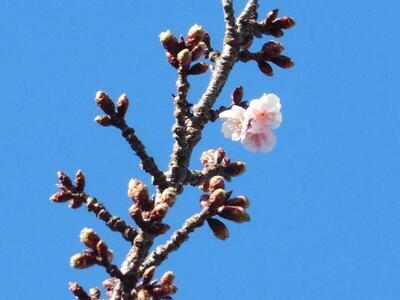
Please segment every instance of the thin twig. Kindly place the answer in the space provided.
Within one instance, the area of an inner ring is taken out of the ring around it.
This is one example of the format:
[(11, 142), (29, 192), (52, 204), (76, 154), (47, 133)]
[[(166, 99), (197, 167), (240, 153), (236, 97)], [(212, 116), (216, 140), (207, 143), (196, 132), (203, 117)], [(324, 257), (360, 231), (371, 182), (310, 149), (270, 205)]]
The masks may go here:
[(207, 219), (211, 216), (211, 212), (207, 209), (205, 209), (200, 212), (187, 219), (183, 226), (178, 230), (174, 232), (169, 240), (163, 245), (158, 246), (153, 252), (149, 254), (145, 261), (141, 266), (138, 273), (142, 274), (148, 267), (160, 265), (168, 256), (172, 252), (176, 250), (189, 238), (189, 234), (197, 228), (201, 227)]

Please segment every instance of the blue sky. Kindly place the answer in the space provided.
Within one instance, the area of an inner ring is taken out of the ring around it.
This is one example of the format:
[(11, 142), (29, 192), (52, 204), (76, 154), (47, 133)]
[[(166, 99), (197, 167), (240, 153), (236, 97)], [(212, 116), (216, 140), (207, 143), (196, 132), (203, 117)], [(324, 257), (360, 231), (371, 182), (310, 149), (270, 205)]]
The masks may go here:
[[(283, 41), (286, 47), (285, 53), (295, 59), (296, 67), (286, 71), (277, 69), (273, 78), (264, 77), (253, 63), (238, 64), (217, 104), (228, 104), (230, 91), (238, 84), (244, 85), (246, 99), (258, 98), (265, 92), (275, 92), (282, 100), (283, 124), (276, 132), (278, 143), (270, 154), (255, 154), (245, 151), (241, 145), (223, 138), (220, 121), (205, 128), (204, 138), (193, 153), (192, 168), (200, 168), (199, 154), (208, 148), (224, 147), (231, 158), (248, 162), (248, 172), (228, 185), (235, 193), (248, 195), (252, 202), (250, 210), (252, 221), (243, 225), (229, 224), (231, 236), (226, 242), (217, 241), (205, 227), (196, 232), (186, 244), (158, 269), (158, 277), (166, 270), (174, 270), (179, 291), (175, 299), (398, 299), (400, 294), (400, 141), (398, 131), (400, 127), (399, 74), (400, 28), (397, 21), (400, 4), (395, 1), (261, 1), (260, 15), (279, 6), (282, 15), (292, 15), (297, 21), (297, 26), (288, 32)], [(215, 49), (221, 44), (223, 25), (219, 1), (133, 1), (77, 0), (41, 1), (1, 0), (0, 5), (0, 75), (1, 89), (0, 147), (1, 240), (0, 285), (3, 299), (70, 299), (67, 282), (77, 280), (87, 288), (100, 284), (107, 275), (100, 269), (74, 270), (69, 267), (69, 257), (82, 249), (78, 235), (83, 226), (93, 227), (115, 251), (118, 264), (122, 259), (129, 246), (84, 210), (71, 211), (64, 205), (54, 205), (47, 199), (55, 190), (57, 169), (73, 174), (80, 167), (87, 176), (87, 191), (102, 201), (116, 214), (127, 218), (128, 200), (126, 196), (127, 183), (133, 176), (149, 182), (148, 177), (137, 167), (138, 161), (115, 129), (97, 126), (92, 120), (99, 112), (93, 101), (96, 90), (106, 90), (114, 99), (125, 91), (132, 101), (128, 119), (160, 166), (166, 166), (172, 142), (170, 130), (173, 119), (170, 95), (174, 92), (175, 72), (165, 61), (157, 35), (165, 29), (184, 34), (193, 23), (202, 24), (210, 33)], [(174, 229), (198, 209), (198, 191), (189, 188), (166, 220)], [(189, 99), (196, 101), (207, 83), (208, 76), (193, 78)], [(245, 3), (236, 0), (237, 11)]]

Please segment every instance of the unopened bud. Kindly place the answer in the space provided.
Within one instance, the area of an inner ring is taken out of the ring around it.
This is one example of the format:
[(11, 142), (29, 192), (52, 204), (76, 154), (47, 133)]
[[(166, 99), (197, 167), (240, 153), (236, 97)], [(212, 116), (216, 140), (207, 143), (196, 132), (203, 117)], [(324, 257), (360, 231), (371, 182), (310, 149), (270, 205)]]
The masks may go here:
[(107, 127), (112, 125), (112, 121), (110, 117), (108, 116), (96, 116), (94, 120), (99, 124), (104, 127)]
[(208, 71), (209, 69), (209, 65), (205, 63), (202, 62), (194, 64), (189, 70), (188, 73), (190, 75), (199, 75), (204, 73)]
[(268, 60), (281, 54), (284, 49), (283, 45), (281, 43), (274, 41), (270, 41), (266, 43), (263, 46), (261, 51), (262, 51), (264, 59)]
[(70, 260), (70, 266), (77, 269), (82, 269), (87, 268), (94, 265), (96, 262), (96, 253), (90, 250), (85, 250), (84, 252), (73, 255)]
[(192, 56), (192, 61), (194, 61), (196, 60), (205, 53), (206, 47), (207, 47), (205, 43), (203, 42), (199, 42), (192, 50), (191, 52)]
[(211, 210), (217, 209), (218, 208), (224, 204), (227, 198), (226, 196), (226, 192), (222, 189), (221, 188), (214, 191), (210, 194), (209, 202), (209, 206)]
[(250, 221), (250, 218), (247, 212), (242, 207), (234, 206), (223, 206), (218, 209), (218, 215), (224, 218), (238, 223), (242, 223)]
[(55, 192), (50, 198), (50, 200), (57, 203), (61, 203), (66, 202), (72, 199), (72, 195), (68, 193), (64, 192)]
[(178, 53), (177, 58), (178, 63), (182, 66), (189, 66), (192, 60), (190, 51), (187, 49), (183, 49)]
[(229, 233), (228, 229), (225, 224), (217, 219), (212, 218), (208, 218), (210, 219), (207, 219), (207, 222), (214, 235), (219, 239), (221, 240), (225, 240), (229, 237)]
[(225, 188), (225, 184), (224, 179), (222, 176), (215, 176), (211, 178), (208, 183), (208, 190), (209, 192), (213, 192), (218, 189), (223, 189)]
[(128, 187), (128, 197), (142, 208), (147, 208), (149, 202), (149, 198), (148, 189), (146, 185), (139, 180), (135, 179), (131, 179), (129, 182)]
[(241, 207), (245, 209), (249, 207), (250, 205), (250, 203), (247, 197), (242, 195), (241, 195), (230, 199), (229, 200), (227, 203), (227, 205), (232, 206), (237, 206)]
[(272, 24), (275, 27), (277, 27), (281, 29), (288, 29), (294, 26), (295, 24), (295, 20), (290, 17), (286, 16), (279, 18), (273, 21)]
[(73, 185), (71, 180), (69, 176), (64, 173), (60, 171), (58, 171), (57, 174), (57, 176), (61, 184), (62, 185), (68, 189), (73, 188)]
[(197, 24), (195, 24), (189, 29), (187, 37), (187, 46), (190, 48), (192, 48), (200, 42), (202, 41), (206, 33), (203, 28), (203, 27)]
[(272, 62), (282, 68), (290, 68), (294, 66), (294, 63), (291, 58), (288, 57), (283, 55), (280, 55), (276, 57), (271, 59), (271, 63)]
[(283, 30), (282, 29), (273, 27), (274, 28), (270, 28), (269, 33), (270, 34), (273, 36), (278, 38), (283, 36), (284, 34)]
[(260, 71), (264, 74), (271, 77), (272, 75), (273, 77), (273, 70), (269, 63), (265, 61), (257, 61), (258, 66)]
[(225, 171), (231, 176), (236, 176), (240, 175), (245, 172), (246, 168), (246, 164), (242, 162), (234, 162), (225, 167)]
[(150, 214), (150, 219), (153, 220), (160, 220), (164, 218), (168, 211), (169, 207), (170, 206), (166, 203), (161, 202), (154, 207)]
[(244, 90), (242, 86), (237, 86), (233, 91), (231, 95), (231, 99), (234, 104), (237, 104), (241, 102), (243, 98), (244, 94)]
[(166, 56), (167, 60), (173, 67), (178, 68), (179, 66), (179, 64), (177, 60), (176, 55), (171, 54), (170, 52), (166, 52)]
[(126, 94), (124, 92), (119, 98), (117, 102), (117, 112), (118, 116), (123, 117), (124, 117), (127, 111), (129, 105), (129, 101)]
[(156, 268), (155, 266), (151, 266), (144, 271), (143, 276), (143, 286), (148, 286), (153, 278)]
[(97, 243), (100, 241), (100, 237), (98, 236), (96, 232), (92, 231), (94, 230), (90, 228), (83, 228), (80, 234), (80, 240), (83, 244), (92, 249), (95, 250), (96, 248)]
[(203, 209), (207, 207), (208, 207), (209, 203), (210, 195), (208, 194), (202, 194), (200, 198), (200, 205)]
[(272, 24), (273, 21), (277, 18), (279, 11), (279, 9), (275, 9), (273, 10), (268, 13), (264, 22), (264, 24), (268, 26)]
[(113, 251), (110, 250), (104, 241), (103, 242), (102, 240), (97, 243), (96, 248), (97, 253), (99, 254), (101, 258), (105, 260), (109, 263), (111, 263), (114, 257)]
[(75, 181), (76, 189), (79, 191), (83, 191), (85, 187), (85, 177), (82, 171), (80, 170), (78, 170), (75, 176)]
[(206, 167), (213, 165), (220, 164), (223, 160), (225, 157), (225, 151), (221, 148), (215, 149), (217, 150), (211, 149), (206, 151), (201, 154), (200, 160), (205, 168)]
[(175, 204), (176, 199), (177, 195), (177, 192), (175, 188), (169, 187), (162, 192), (161, 197), (161, 201), (167, 204), (171, 207)]
[(100, 289), (96, 287), (89, 289), (89, 294), (92, 300), (100, 300), (101, 295), (100, 290)]
[(140, 289), (137, 293), (137, 300), (149, 300), (151, 299), (149, 291), (145, 289)]
[[(74, 295), (76, 299), (89, 299), (89, 296), (83, 288), (78, 283), (74, 282), (70, 282), (69, 285), (69, 289), (73, 295)], [(94, 297), (93, 299), (95, 299)]]
[(133, 204), (129, 209), (129, 214), (135, 222), (137, 225), (141, 226), (141, 224), (143, 224), (142, 210), (140, 208), (137, 204)]
[(161, 43), (165, 49), (169, 52), (176, 55), (178, 53), (179, 45), (177, 39), (170, 30), (167, 30), (167, 31), (160, 33), (159, 38)]
[(160, 285), (171, 285), (173, 282), (175, 278), (175, 276), (173, 272), (171, 271), (167, 271), (169, 272), (164, 273), (160, 280), (159, 281)]
[(106, 93), (102, 91), (98, 91), (95, 97), (96, 103), (106, 114), (111, 115), (114, 113), (115, 113), (115, 106), (113, 102)]

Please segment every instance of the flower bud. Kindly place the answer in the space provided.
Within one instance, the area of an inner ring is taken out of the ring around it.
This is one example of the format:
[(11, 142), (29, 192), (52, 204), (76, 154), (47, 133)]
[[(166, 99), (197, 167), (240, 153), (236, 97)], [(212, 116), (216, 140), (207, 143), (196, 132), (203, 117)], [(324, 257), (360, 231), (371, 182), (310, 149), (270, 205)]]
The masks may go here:
[(229, 233), (228, 229), (224, 223), (218, 220), (213, 218), (209, 218), (208, 220), (207, 218), (207, 222), (214, 235), (219, 239), (221, 240), (225, 240), (229, 237)]
[(101, 294), (99, 288), (95, 287), (90, 289), (89, 290), (90, 299), (95, 300), (100, 300)]
[(124, 92), (119, 98), (117, 102), (117, 112), (118, 116), (123, 117), (124, 117), (127, 111), (129, 105), (129, 101), (126, 94)]
[(209, 203), (208, 200), (209, 202), (210, 195), (208, 194), (202, 194), (200, 198), (200, 205), (203, 209), (207, 207), (208, 207)]
[(225, 151), (221, 148), (215, 149), (217, 150), (211, 149), (206, 151), (201, 154), (200, 160), (204, 167), (212, 166), (213, 165), (220, 164), (223, 160), (225, 157)]
[(71, 180), (69, 176), (64, 173), (60, 171), (58, 171), (57, 174), (57, 176), (59, 180), (61, 185), (62, 185), (68, 189), (74, 188)]
[(270, 58), (276, 57), (281, 54), (284, 49), (283, 45), (281, 43), (274, 41), (269, 41), (262, 46), (262, 50), (263, 56), (265, 60), (272, 59)]
[(112, 121), (110, 117), (108, 116), (96, 116), (94, 120), (99, 124), (104, 127), (107, 127), (112, 125)]
[(277, 17), (279, 12), (279, 9), (275, 9), (271, 11), (267, 14), (265, 21), (264, 22), (264, 23), (266, 26), (270, 26), (272, 23)]
[(278, 38), (283, 36), (284, 34), (283, 30), (282, 29), (273, 27), (274, 28), (270, 28), (268, 33), (272, 35), (273, 36)]
[(243, 98), (244, 94), (244, 91), (242, 86), (237, 86), (233, 91), (231, 95), (231, 99), (233, 104), (237, 104), (241, 102)]
[(149, 198), (148, 189), (146, 185), (139, 180), (135, 179), (131, 179), (129, 182), (128, 187), (128, 196), (132, 201), (136, 203), (143, 209), (147, 208), (149, 203)]
[(161, 202), (154, 207), (150, 214), (150, 219), (154, 221), (155, 220), (161, 220), (164, 218), (168, 211), (169, 207), (170, 206), (166, 203)]
[(129, 209), (129, 214), (135, 222), (137, 225), (141, 226), (141, 224), (143, 224), (142, 210), (140, 208), (137, 204), (133, 204)]
[[(74, 295), (76, 299), (89, 299), (89, 296), (83, 288), (78, 283), (74, 282), (70, 282), (69, 285), (69, 289), (73, 295)], [(94, 297), (93, 299), (95, 299)]]
[(250, 203), (247, 197), (242, 195), (229, 199), (229, 201), (227, 201), (227, 205), (232, 206), (237, 206), (241, 207), (245, 209), (249, 207), (250, 205)]
[(170, 30), (167, 30), (167, 31), (160, 33), (159, 38), (161, 43), (166, 50), (171, 53), (176, 55), (178, 53), (179, 49), (179, 44), (176, 37), (173, 34)]
[(203, 42), (199, 42), (193, 49), (191, 52), (192, 56), (192, 61), (194, 61), (196, 60), (205, 53), (206, 48), (206, 44)]
[(96, 254), (94, 251), (90, 250), (85, 250), (84, 252), (73, 255), (70, 260), (70, 266), (77, 269), (82, 269), (87, 268), (95, 264), (96, 262)]
[(205, 63), (201, 62), (194, 65), (189, 69), (188, 74), (191, 75), (199, 75), (204, 73), (208, 71), (209, 69), (209, 65)]
[(250, 218), (247, 212), (242, 207), (234, 206), (223, 206), (218, 209), (218, 215), (224, 218), (238, 223), (242, 223), (250, 221)]
[(83, 228), (80, 234), (80, 240), (83, 244), (92, 249), (95, 250), (96, 248), (97, 243), (100, 241), (100, 237), (98, 236), (96, 232), (92, 231), (94, 230), (90, 228)]
[(140, 289), (137, 293), (137, 300), (149, 300), (151, 299), (149, 291), (145, 289)]
[(57, 203), (61, 203), (66, 202), (72, 199), (72, 195), (68, 193), (59, 191), (53, 194), (50, 198), (50, 200)]
[(80, 170), (78, 170), (75, 176), (75, 181), (76, 189), (79, 191), (83, 191), (85, 187), (85, 178), (83, 172)]
[(294, 63), (291, 58), (288, 57), (283, 55), (280, 55), (274, 58), (271, 58), (271, 62), (272, 62), (282, 68), (290, 68), (294, 66)]
[(173, 282), (175, 278), (175, 276), (173, 272), (171, 271), (167, 271), (169, 272), (164, 273), (160, 280), (159, 279), (159, 284), (162, 285), (171, 285)]
[(173, 67), (178, 68), (179, 66), (179, 64), (175, 55), (171, 54), (170, 52), (166, 52), (166, 56), (167, 60)]
[(161, 201), (167, 204), (171, 207), (175, 204), (176, 199), (177, 195), (177, 192), (175, 188), (169, 187), (162, 192), (161, 197)]
[(177, 60), (179, 64), (179, 65), (187, 67), (188, 66), (189, 66), (192, 60), (190, 51), (188, 49), (184, 49), (180, 51), (177, 56)]
[(114, 257), (113, 251), (110, 250), (104, 241), (100, 240), (97, 244), (96, 246), (96, 250), (100, 257), (105, 260), (109, 263), (111, 263)]
[(287, 16), (285, 16), (280, 18), (279, 18), (275, 20), (272, 22), (272, 26), (282, 29), (288, 29), (294, 26), (295, 24), (295, 20)]
[(218, 189), (223, 189), (225, 188), (225, 184), (224, 179), (223, 177), (218, 175), (219, 176), (214, 176), (209, 180), (208, 185), (208, 190), (209, 192), (213, 192)]
[(155, 266), (151, 266), (144, 271), (143, 276), (143, 286), (148, 286), (153, 278), (156, 268)]
[(209, 202), (209, 206), (211, 210), (214, 210), (218, 208), (225, 203), (226, 199), (227, 199), (226, 194), (224, 190), (220, 188), (214, 191), (210, 194)]
[(246, 164), (242, 162), (234, 162), (225, 167), (225, 171), (231, 176), (238, 176), (244, 173), (246, 169)]
[(106, 114), (111, 115), (114, 113), (115, 113), (115, 106), (113, 102), (106, 93), (102, 91), (98, 91), (95, 97), (96, 103)]
[(187, 46), (191, 49), (195, 46), (200, 42), (202, 41), (206, 33), (203, 28), (203, 27), (197, 24), (195, 24), (189, 29), (187, 37)]
[(273, 77), (273, 70), (269, 63), (268, 63), (265, 61), (257, 61), (258, 66), (260, 71), (264, 74), (271, 77), (272, 75)]

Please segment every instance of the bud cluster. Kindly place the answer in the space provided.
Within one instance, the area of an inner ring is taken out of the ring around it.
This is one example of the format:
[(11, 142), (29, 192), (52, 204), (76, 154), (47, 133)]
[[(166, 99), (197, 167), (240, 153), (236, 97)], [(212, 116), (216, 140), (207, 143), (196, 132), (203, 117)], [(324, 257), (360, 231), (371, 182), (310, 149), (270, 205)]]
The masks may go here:
[(166, 215), (170, 207), (174, 205), (176, 199), (177, 193), (176, 189), (170, 187), (166, 189), (161, 193), (159, 193), (154, 197), (150, 199), (147, 186), (139, 180), (135, 179), (131, 179), (128, 185), (128, 196), (134, 203), (129, 209), (129, 213), (139, 227), (145, 228), (149, 231), (155, 234), (163, 234), (169, 229), (169, 225), (161, 223), (161, 222)]
[(159, 36), (160, 41), (166, 51), (166, 56), (167, 60), (173, 67), (177, 68), (181, 67), (186, 70), (188, 75), (196, 75), (204, 73), (209, 69), (208, 64), (201, 62), (191, 65), (195, 61), (202, 57), (209, 58), (209, 54), (211, 53), (212, 49), (210, 45), (210, 40), (209, 36), (203, 28), (202, 26), (195, 24), (189, 29), (186, 40), (181, 36), (179, 41), (170, 30), (161, 33)]
[(122, 94), (117, 101), (117, 105), (116, 106), (111, 98), (103, 91), (97, 91), (95, 98), (96, 104), (101, 108), (106, 115), (96, 116), (95, 121), (101, 125), (106, 127), (112, 125), (117, 127), (118, 120), (123, 119), (128, 109), (129, 101), (126, 94)]
[[(220, 176), (214, 176), (209, 181), (207, 185), (207, 190), (210, 194), (203, 194), (200, 199), (200, 206), (204, 209), (208, 209), (213, 215), (217, 215), (225, 219), (240, 223), (248, 222), (250, 218), (246, 210), (249, 206), (249, 200), (244, 196), (231, 197), (232, 192), (225, 192), (225, 186), (224, 179)], [(229, 234), (228, 229), (224, 223), (217, 219), (213, 218), (208, 218), (207, 222), (210, 228), (216, 237), (222, 240), (228, 239)]]
[(51, 201), (58, 203), (62, 203), (70, 201), (69, 207), (74, 209), (80, 207), (84, 201), (83, 194), (84, 189), (85, 185), (85, 179), (84, 175), (81, 170), (78, 170), (75, 176), (75, 181), (73, 184), (69, 176), (62, 172), (57, 172), (57, 176), (59, 180), (57, 187), (61, 190), (53, 194), (50, 198)]
[(113, 257), (113, 253), (108, 247), (104, 241), (100, 239), (96, 232), (95, 232), (90, 228), (83, 228), (80, 234), (80, 240), (83, 244), (89, 248), (84, 250), (81, 252), (76, 254), (71, 257), (70, 262), (71, 267), (78, 269), (83, 269), (87, 268), (96, 264), (104, 266), (108, 266), (111, 264)]
[(293, 18), (286, 16), (278, 18), (279, 10), (280, 9), (274, 9), (267, 14), (266, 18), (262, 21), (257, 23), (257, 28), (259, 32), (259, 34), (270, 35), (274, 36), (275, 37), (282, 37), (284, 34), (284, 30), (288, 29), (294, 26), (295, 25), (295, 21)]
[(173, 284), (175, 277), (173, 272), (169, 271), (165, 273), (158, 281), (153, 279), (155, 272), (156, 268), (153, 266), (148, 268), (143, 272), (142, 281), (137, 287), (136, 299), (140, 300), (161, 299), (172, 299), (171, 295), (176, 293), (177, 287)]
[(206, 169), (209, 168), (222, 167), (224, 172), (228, 177), (241, 175), (246, 169), (245, 163), (241, 162), (231, 162), (231, 159), (225, 155), (224, 149), (220, 148), (216, 149), (210, 149), (202, 153), (200, 159), (201, 162)]

